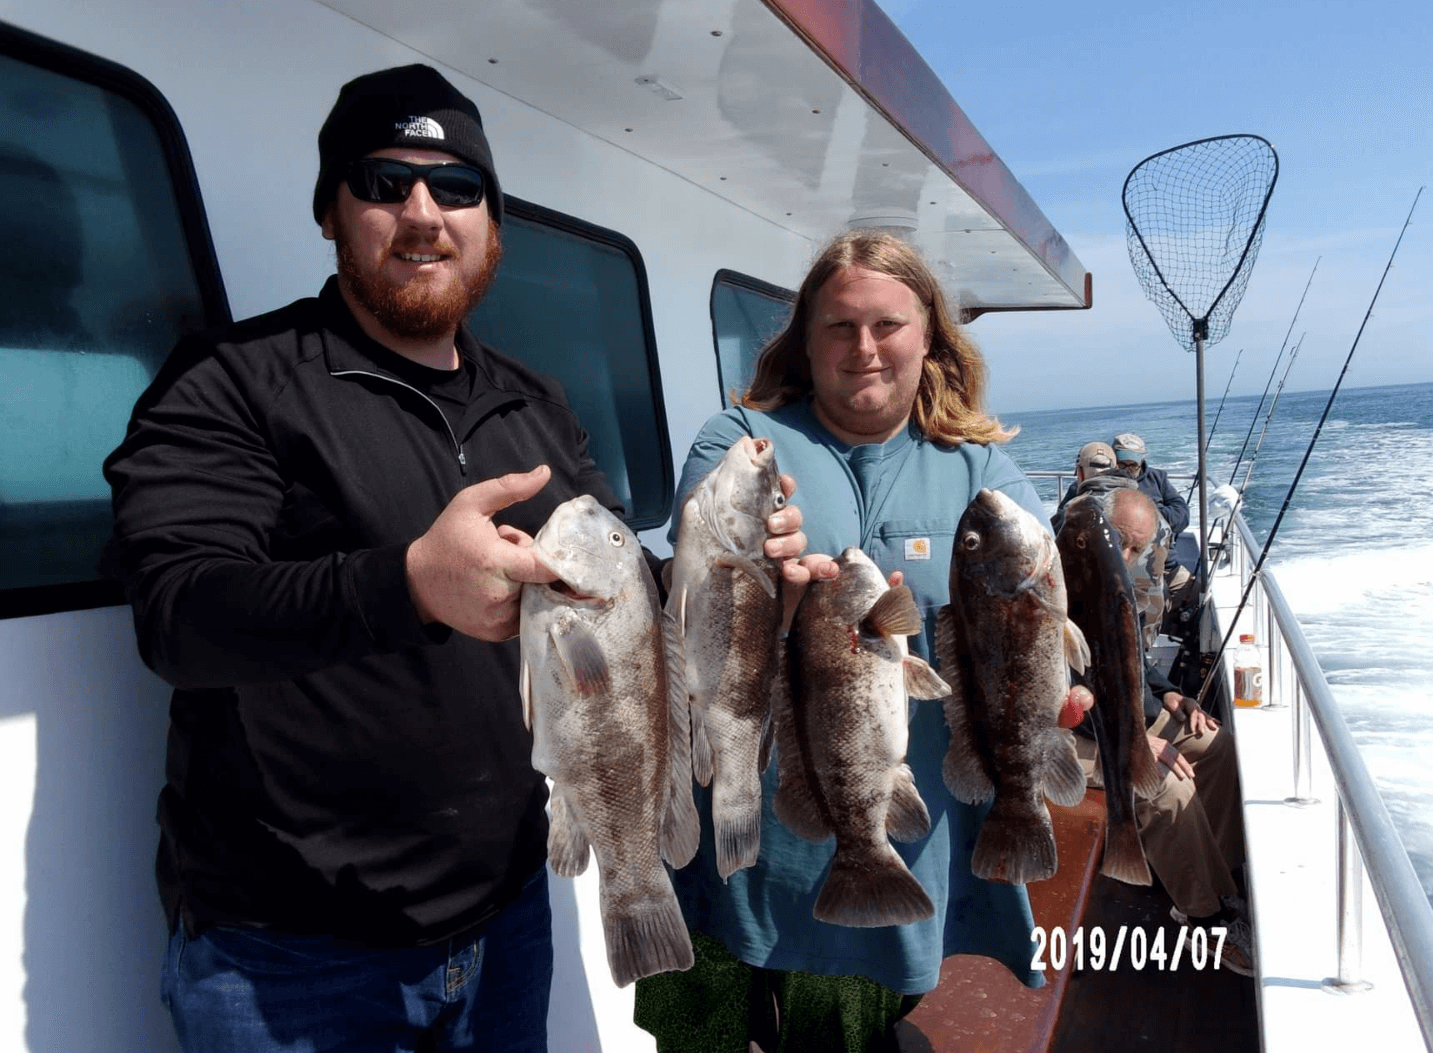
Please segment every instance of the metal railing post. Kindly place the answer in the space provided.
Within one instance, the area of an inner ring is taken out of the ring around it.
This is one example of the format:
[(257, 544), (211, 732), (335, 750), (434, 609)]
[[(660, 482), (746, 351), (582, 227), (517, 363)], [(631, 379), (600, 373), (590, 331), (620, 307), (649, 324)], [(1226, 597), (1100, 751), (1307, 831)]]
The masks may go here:
[(1374, 985), (1359, 978), (1361, 971), (1363, 863), (1354, 843), (1352, 831), (1343, 801), (1339, 799), (1336, 806), (1337, 898), (1337, 975), (1322, 981), (1326, 989), (1341, 993), (1355, 993), (1371, 989)]
[(1286, 804), (1298, 807), (1306, 807), (1320, 803), (1312, 794), (1311, 721), (1301, 682), (1296, 678), (1293, 685), (1292, 759), (1293, 765), (1294, 789), (1293, 795), (1285, 799)]
[(1266, 637), (1268, 644), (1268, 667), (1265, 683), (1265, 697), (1264, 704), (1266, 708), (1283, 708), (1288, 705), (1283, 696), (1285, 691), (1285, 650), (1271, 604), (1266, 606)]

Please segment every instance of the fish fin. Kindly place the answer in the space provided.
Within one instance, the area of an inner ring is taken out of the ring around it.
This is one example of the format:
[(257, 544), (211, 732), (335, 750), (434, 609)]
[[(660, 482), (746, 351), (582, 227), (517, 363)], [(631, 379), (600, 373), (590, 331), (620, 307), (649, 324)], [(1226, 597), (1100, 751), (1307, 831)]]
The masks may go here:
[(713, 754), (704, 719), (704, 710), (699, 706), (692, 705), (690, 709), (691, 741), (691, 764), (693, 775), (701, 786), (709, 786), (713, 776)]
[(1132, 815), (1123, 821), (1107, 823), (1105, 845), (1100, 873), (1128, 884), (1149, 886), (1152, 881), (1147, 861), (1139, 836), (1135, 820)]
[(892, 794), (886, 817), (886, 830), (890, 837), (903, 842), (915, 841), (927, 835), (930, 830), (930, 818), (927, 808), (914, 783), (912, 772), (907, 764), (902, 763), (896, 769)]
[(794, 706), (791, 695), (785, 642), (779, 654), (777, 684), (772, 693), (772, 719), (775, 725), (776, 749), (779, 777), (773, 807), (776, 816), (789, 830), (806, 840), (821, 843), (829, 839), (833, 832), (822, 813), (808, 778), (795, 724)]
[(579, 696), (587, 697), (606, 692), (611, 686), (610, 671), (599, 642), (589, 629), (581, 623), (571, 623), (561, 633), (555, 629), (548, 629), (555, 653)]
[(922, 921), (934, 917), (934, 906), (925, 890), (893, 848), (887, 844), (877, 848), (874, 854), (849, 850), (843, 852), (839, 844), (830, 869), (813, 909), (813, 916), (820, 921), (854, 927), (881, 927)]
[(585, 833), (561, 788), (554, 786), (550, 799), (550, 815), (548, 845), (548, 858), (554, 872), (562, 877), (571, 878), (583, 873), (588, 865), (590, 845)]
[(522, 713), (525, 729), (531, 731), (533, 720), (532, 681), (530, 666), (525, 656), (521, 661), (519, 679), (519, 692)]
[(1147, 800), (1153, 799), (1163, 790), (1164, 776), (1159, 770), (1157, 761), (1147, 743), (1147, 737), (1142, 733), (1135, 739), (1131, 749), (1131, 780), (1134, 791), (1138, 797)]
[(1064, 645), (1067, 664), (1078, 673), (1084, 673), (1089, 665), (1091, 656), (1089, 646), (1083, 632), (1075, 622), (1067, 618), (1064, 627)]
[(934, 670), (927, 662), (917, 656), (907, 655), (903, 660), (905, 687), (906, 692), (909, 696), (919, 699), (936, 699), (943, 698), (951, 694), (951, 687)]
[(746, 575), (765, 591), (769, 599), (773, 600), (777, 599), (777, 584), (771, 575), (753, 560), (739, 553), (726, 551), (715, 560), (715, 565), (727, 567), (736, 572)]
[(757, 769), (758, 773), (764, 773), (770, 765), (772, 758), (775, 736), (775, 726), (769, 710), (763, 720), (762, 730), (759, 748)]
[(935, 644), (934, 653), (941, 670), (947, 679), (951, 678), (958, 663), (955, 613), (952, 605), (948, 604), (938, 610), (935, 621)]
[(971, 859), (972, 874), (985, 880), (1014, 884), (1024, 884), (1049, 878), (1057, 871), (1058, 863), (1053, 827), (1044, 803), (1037, 801), (1033, 808), (1023, 801), (1015, 802), (1008, 795), (997, 797), (994, 805), (983, 821)]
[(872, 606), (860, 623), (861, 630), (871, 635), (892, 636), (901, 635), (906, 636), (919, 634), (923, 628), (921, 618), (909, 586), (901, 585), (887, 590)]
[(1073, 733), (1065, 728), (1053, 727), (1046, 733), (1044, 745), (1045, 753), (1043, 791), (1048, 799), (1059, 805), (1073, 807), (1083, 801), (1086, 790), (1086, 777), (1075, 749)]
[(942, 771), (946, 786), (957, 799), (967, 804), (978, 804), (989, 800), (996, 790), (986, 767), (978, 746), (968, 704), (962, 696), (951, 695), (944, 703), (946, 721), (950, 731), (950, 739)]
[(654, 888), (649, 897), (618, 909), (605, 885), (601, 895), (602, 918), (610, 970), (617, 987), (625, 987), (633, 981), (662, 972), (687, 970), (695, 963), (689, 932), (666, 874), (661, 871), (662, 888)]
[(713, 786), (712, 817), (718, 872), (724, 883), (732, 873), (756, 863), (760, 847), (762, 794), (760, 780), (753, 771), (740, 773), (744, 781), (749, 777), (749, 785), (733, 787), (733, 773), (724, 771)]
[(676, 868), (684, 867), (696, 854), (700, 838), (700, 820), (696, 811), (692, 791), (692, 756), (689, 697), (684, 676), (685, 668), (683, 648), (673, 615), (664, 611), (662, 615), (662, 630), (668, 694), (668, 796), (661, 827), (661, 855)]

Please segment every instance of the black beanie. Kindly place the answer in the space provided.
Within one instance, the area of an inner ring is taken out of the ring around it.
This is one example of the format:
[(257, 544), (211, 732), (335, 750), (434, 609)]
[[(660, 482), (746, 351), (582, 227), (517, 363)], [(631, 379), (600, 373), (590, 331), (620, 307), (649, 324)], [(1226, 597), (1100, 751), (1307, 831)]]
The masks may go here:
[(313, 201), (314, 219), (321, 224), (326, 210), (345, 174), (348, 163), (383, 148), (405, 146), (441, 150), (482, 171), (486, 178), (485, 199), (494, 222), (502, 222), (503, 199), (478, 110), (474, 103), (455, 89), (438, 71), (426, 65), (416, 64), (365, 74), (345, 84), (318, 137), (320, 168)]

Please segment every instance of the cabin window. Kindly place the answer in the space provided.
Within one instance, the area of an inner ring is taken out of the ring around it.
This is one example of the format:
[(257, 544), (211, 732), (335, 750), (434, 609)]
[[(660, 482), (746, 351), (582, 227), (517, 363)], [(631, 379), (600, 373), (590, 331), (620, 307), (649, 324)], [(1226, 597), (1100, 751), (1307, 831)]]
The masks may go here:
[(723, 407), (729, 406), (749, 385), (754, 375), (757, 358), (767, 341), (778, 332), (790, 315), (796, 295), (791, 291), (724, 268), (715, 275), (710, 301), (713, 332), (718, 364), (718, 375)]
[(635, 529), (657, 528), (668, 520), (674, 482), (645, 270), (635, 243), (616, 233), (509, 196), (502, 226), (504, 258), (489, 292), (469, 318), (475, 334), (487, 344), (558, 380), (589, 436), (589, 451), (627, 510), (627, 522)]
[(110, 492), (100, 470), (104, 457), (121, 441), (134, 403), (181, 334), (228, 317), (182, 134), (169, 107), (153, 88), (131, 71), (26, 33), (0, 26), (0, 317), (0, 617), (120, 603), (117, 586), (98, 582), (97, 559), (111, 531)]

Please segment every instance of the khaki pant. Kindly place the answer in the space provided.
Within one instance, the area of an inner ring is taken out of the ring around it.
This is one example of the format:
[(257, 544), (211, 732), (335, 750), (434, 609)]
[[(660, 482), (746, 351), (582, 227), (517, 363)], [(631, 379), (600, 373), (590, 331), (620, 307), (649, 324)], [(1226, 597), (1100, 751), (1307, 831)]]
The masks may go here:
[[(1180, 779), (1160, 765), (1166, 776), (1161, 790), (1152, 800), (1136, 800), (1136, 819), (1147, 860), (1177, 907), (1192, 917), (1206, 917), (1221, 910), (1219, 896), (1238, 893), (1231, 871), (1244, 860), (1243, 828), (1236, 759), (1231, 741), (1223, 731), (1196, 736), (1165, 710), (1148, 731), (1170, 740), (1177, 750), (1192, 763), (1195, 779)], [(1101, 789), (1103, 782), (1095, 742), (1076, 735), (1077, 750), (1089, 785)]]

